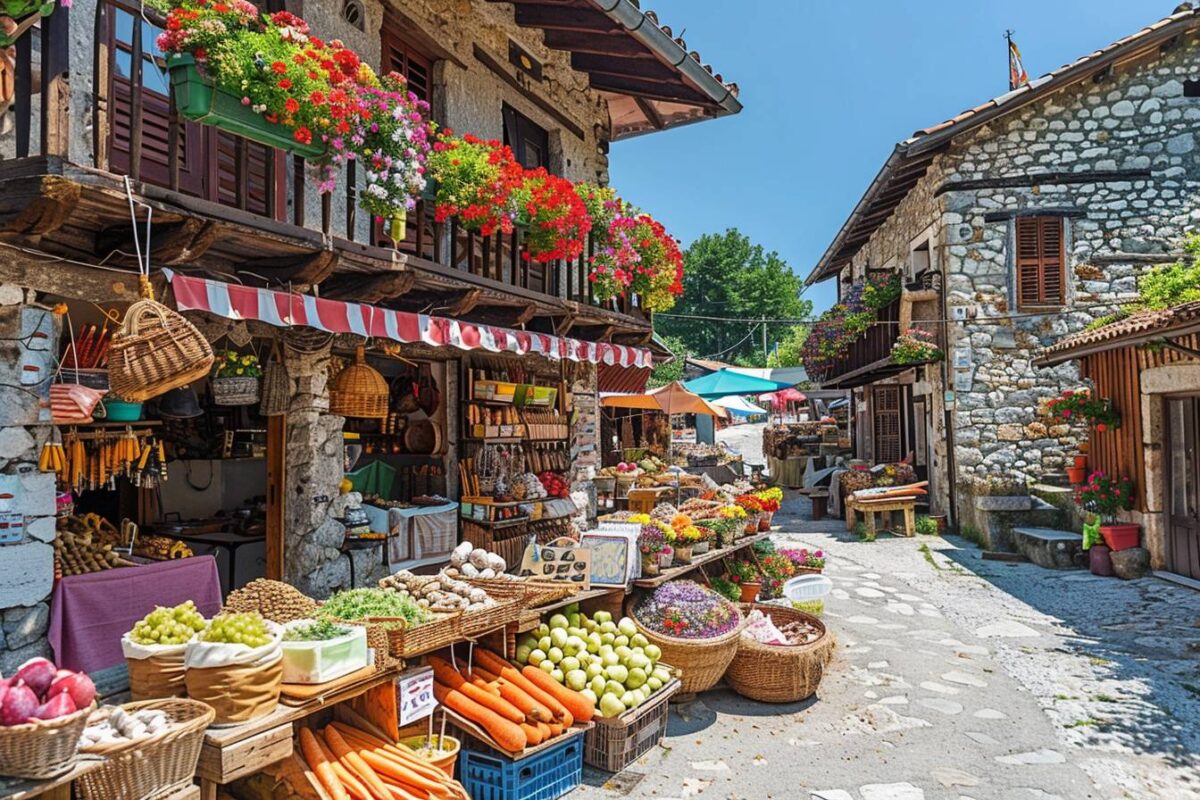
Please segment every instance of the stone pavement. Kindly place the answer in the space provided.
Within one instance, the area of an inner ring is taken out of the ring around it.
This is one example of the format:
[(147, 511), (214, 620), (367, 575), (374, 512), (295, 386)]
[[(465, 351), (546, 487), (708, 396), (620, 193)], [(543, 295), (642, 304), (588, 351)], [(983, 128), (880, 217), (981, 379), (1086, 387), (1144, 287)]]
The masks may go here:
[(953, 537), (881, 538), (871, 543), (853, 540), (840, 521), (810, 522), (805, 500), (790, 496), (779, 516), (782, 542), (826, 549), (835, 589), (824, 618), (840, 644), (816, 697), (795, 705), (773, 706), (747, 701), (723, 688), (704, 694), (692, 703), (673, 707), (664, 743), (616, 778), (587, 769), (584, 786), (569, 798), (799, 798), (806, 800), (1069, 800), (1089, 798), (1200, 799), (1200, 594), (1151, 578), (1128, 583), (1075, 571), (1048, 571), (1029, 564), (983, 561), (973, 545)]

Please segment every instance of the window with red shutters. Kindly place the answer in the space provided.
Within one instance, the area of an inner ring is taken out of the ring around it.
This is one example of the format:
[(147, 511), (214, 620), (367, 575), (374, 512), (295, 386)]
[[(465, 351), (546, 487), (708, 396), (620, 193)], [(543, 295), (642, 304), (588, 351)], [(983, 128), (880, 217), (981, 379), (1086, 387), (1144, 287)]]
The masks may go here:
[(1045, 307), (1058, 307), (1065, 303), (1065, 267), (1064, 218), (1055, 216), (1029, 216), (1016, 218), (1016, 295), (1018, 308)]

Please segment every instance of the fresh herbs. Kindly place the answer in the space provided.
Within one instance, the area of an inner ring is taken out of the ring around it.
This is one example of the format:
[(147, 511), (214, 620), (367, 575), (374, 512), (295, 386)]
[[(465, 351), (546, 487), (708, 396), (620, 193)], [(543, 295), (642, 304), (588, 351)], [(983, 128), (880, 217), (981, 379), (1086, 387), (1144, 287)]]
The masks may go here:
[(373, 588), (358, 588), (339, 592), (331, 597), (317, 612), (318, 618), (325, 619), (355, 621), (373, 617), (401, 618), (410, 624), (421, 624), (429, 621), (432, 616), (409, 597), (403, 596), (396, 592)]
[(335, 639), (350, 633), (348, 628), (337, 625), (327, 619), (315, 622), (297, 626), (287, 630), (283, 637), (285, 641), (325, 641)]

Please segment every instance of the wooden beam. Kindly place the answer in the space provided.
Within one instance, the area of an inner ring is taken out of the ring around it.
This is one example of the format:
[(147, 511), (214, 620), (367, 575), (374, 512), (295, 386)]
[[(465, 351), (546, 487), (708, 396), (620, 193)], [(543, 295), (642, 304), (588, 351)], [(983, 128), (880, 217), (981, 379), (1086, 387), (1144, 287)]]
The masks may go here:
[(636, 95), (633, 100), (646, 117), (647, 121), (657, 130), (663, 130), (665, 126), (665, 122), (661, 115), (650, 100)]
[(453, 317), (458, 317), (470, 313), (479, 303), (482, 293), (482, 289), (475, 288), (466, 291), (448, 307), (448, 314)]
[(708, 107), (713, 105), (711, 99), (683, 83), (681, 79), (677, 84), (664, 83), (634, 78), (597, 74), (590, 74), (590, 83), (594, 89), (673, 102), (679, 102)]
[(648, 80), (675, 81), (679, 80), (679, 73), (674, 69), (651, 57), (634, 57), (622, 58), (583, 52), (576, 52), (571, 55), (572, 68), (584, 72), (639, 78)]
[(580, 125), (565, 115), (557, 106), (526, 87), (513, 75), (509, 68), (502, 64), (476, 43), (473, 48), (474, 57), (508, 85), (539, 108), (562, 124), (564, 128), (572, 133), (581, 140), (586, 140), (584, 131)]
[(246, 262), (236, 268), (239, 273), (258, 276), (273, 282), (300, 284), (318, 284), (322, 282), (334, 272), (339, 262), (340, 254), (333, 249), (323, 249), (307, 255), (296, 257), (275, 257)]
[(523, 27), (537, 27), (544, 30), (581, 31), (608, 34), (623, 34), (623, 29), (605, 14), (594, 9), (557, 6), (547, 6), (515, 5), (514, 10), (514, 17), (517, 24)]
[(6, 187), (4, 192), (0, 194), (0, 223), (3, 233), (25, 236), (39, 236), (55, 231), (63, 225), (74, 211), (79, 201), (81, 188), (78, 184), (57, 176), (46, 176), (35, 182), (19, 182), (17, 187)]
[(652, 55), (646, 47), (630, 36), (570, 31), (547, 30), (544, 34), (544, 41), (547, 46), (553, 49), (587, 53), (604, 56), (639, 56)]
[[(202, 256), (217, 239), (218, 227), (213, 221), (195, 217), (189, 217), (180, 222), (155, 226), (151, 243), (151, 257), (154, 264), (169, 265), (187, 264)], [(130, 226), (120, 226), (99, 231), (96, 236), (95, 254), (100, 257), (106, 257), (117, 251), (131, 254), (135, 252), (133, 232)]]
[(284, 529), (286, 494), (286, 466), (287, 432), (286, 415), (282, 414), (267, 417), (266, 468), (267, 502), (266, 507), (266, 555), (265, 574), (268, 579), (280, 581), (284, 579)]
[(397, 271), (366, 278), (358, 276), (336, 276), (327, 280), (321, 287), (321, 296), (331, 299), (352, 301), (369, 304), (374, 304), (398, 298), (411, 292), (416, 282), (416, 275), (408, 271)]
[(90, 300), (97, 303), (116, 302), (132, 302), (139, 297), (138, 275), (134, 272), (121, 272), (59, 261), (53, 257), (33, 254), (14, 247), (0, 246), (0, 283), (7, 283), (67, 298)]
[(1148, 169), (1128, 169), (1126, 170), (1094, 170), (1079, 172), (1060, 171), (1041, 173), (1028, 173), (1020, 175), (973, 180), (949, 181), (938, 187), (934, 193), (935, 198), (947, 192), (997, 188), (1014, 188), (1037, 185), (1056, 184), (1078, 184), (1120, 182), (1150, 179), (1153, 173)]
[(559, 336), (564, 336), (568, 334), (574, 326), (576, 319), (574, 313), (569, 313), (559, 321), (554, 324), (554, 333)]

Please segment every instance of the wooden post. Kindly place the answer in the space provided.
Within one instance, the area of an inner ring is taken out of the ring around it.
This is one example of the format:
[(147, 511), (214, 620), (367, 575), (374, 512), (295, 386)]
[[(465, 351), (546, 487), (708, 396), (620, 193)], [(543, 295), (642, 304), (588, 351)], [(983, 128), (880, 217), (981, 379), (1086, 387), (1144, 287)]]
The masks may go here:
[(284, 537), (287, 431), (287, 416), (281, 414), (268, 417), (267, 430), (267, 455), (266, 459), (267, 479), (266, 558), (265, 573), (266, 577), (273, 580), (284, 580)]

